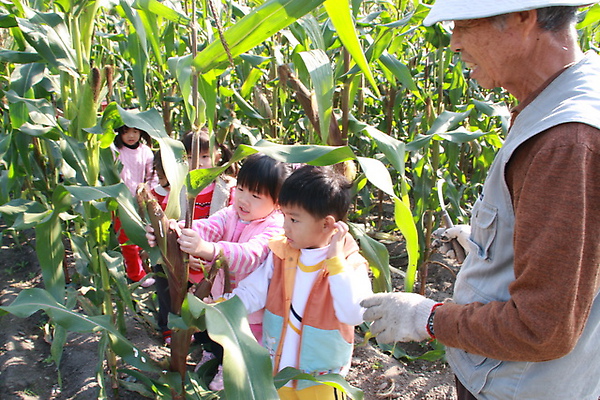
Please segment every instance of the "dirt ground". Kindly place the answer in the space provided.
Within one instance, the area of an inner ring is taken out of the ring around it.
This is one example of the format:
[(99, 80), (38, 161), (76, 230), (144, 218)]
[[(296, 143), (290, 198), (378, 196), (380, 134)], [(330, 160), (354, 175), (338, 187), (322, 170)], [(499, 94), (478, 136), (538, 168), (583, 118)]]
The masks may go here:
[[(6, 400), (27, 399), (93, 399), (97, 397), (98, 386), (95, 373), (99, 358), (97, 352), (98, 337), (92, 334), (69, 334), (60, 367), (62, 385), (58, 384), (58, 372), (55, 364), (47, 361), (50, 354), (50, 345), (45, 339), (44, 326), (47, 318), (40, 312), (22, 320), (9, 314), (0, 318), (0, 399)], [(454, 378), (447, 364), (442, 361), (399, 361), (382, 351), (371, 343), (363, 344), (363, 337), (357, 329), (356, 344), (351, 371), (348, 378), (351, 384), (364, 390), (364, 400), (387, 399), (455, 399)], [(19, 292), (26, 288), (41, 286), (41, 278), (39, 266), (34, 249), (35, 245), (31, 235), (21, 235), (17, 245), (10, 235), (5, 235), (0, 250), (0, 305), (9, 305)], [(168, 348), (162, 346), (160, 338), (155, 329), (153, 316), (149, 313), (128, 320), (128, 338), (136, 345), (157, 360), (165, 360), (169, 354)], [(454, 279), (454, 267), (447, 268), (448, 260), (442, 260), (446, 267), (436, 263), (431, 265), (426, 287), (427, 295), (439, 301), (449, 297)], [(391, 265), (403, 264), (402, 246), (396, 242), (390, 242)], [(423, 344), (402, 344), (406, 352), (411, 355), (419, 355), (427, 350)], [(142, 395), (121, 388), (113, 398), (128, 399), (142, 399)], [(139, 289), (135, 292), (141, 302), (149, 302), (151, 289)], [(395, 287), (400, 288), (403, 280), (395, 273), (392, 279)], [(191, 354), (191, 359), (198, 355)]]

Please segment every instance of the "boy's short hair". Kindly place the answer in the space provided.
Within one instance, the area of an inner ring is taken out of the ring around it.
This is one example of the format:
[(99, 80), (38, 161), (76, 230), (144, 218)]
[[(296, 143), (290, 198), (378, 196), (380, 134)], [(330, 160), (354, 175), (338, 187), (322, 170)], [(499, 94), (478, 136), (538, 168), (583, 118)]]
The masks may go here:
[(256, 153), (246, 158), (239, 171), (237, 178), (237, 186), (243, 187), (253, 192), (264, 194), (268, 194), (273, 200), (276, 203), (283, 183), (289, 174), (289, 168), (287, 164), (276, 160), (264, 154)]
[(302, 208), (316, 218), (324, 218), (331, 214), (337, 221), (345, 219), (348, 212), (351, 201), (351, 190), (352, 184), (342, 175), (338, 173), (331, 167), (322, 167), (309, 165), (305, 165), (292, 173), (284, 183), (279, 194), (279, 206), (297, 206)]

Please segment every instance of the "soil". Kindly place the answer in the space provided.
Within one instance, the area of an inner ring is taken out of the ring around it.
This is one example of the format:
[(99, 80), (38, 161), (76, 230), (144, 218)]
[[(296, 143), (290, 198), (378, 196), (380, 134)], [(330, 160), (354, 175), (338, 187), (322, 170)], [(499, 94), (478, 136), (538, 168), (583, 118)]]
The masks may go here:
[[(95, 372), (99, 359), (97, 347), (98, 335), (69, 333), (60, 366), (61, 386), (58, 382), (59, 376), (55, 363), (47, 361), (50, 355), (50, 344), (44, 329), (48, 319), (41, 311), (27, 318), (19, 318), (10, 314), (0, 317), (0, 399), (6, 400), (23, 399), (97, 399), (98, 387)], [(455, 399), (454, 377), (444, 360), (430, 361), (421, 360), (411, 361), (398, 360), (380, 349), (373, 340), (364, 344), (364, 335), (357, 329), (355, 350), (351, 370), (347, 380), (364, 391), (364, 400), (387, 399)], [(4, 231), (0, 252), (0, 305), (9, 305), (22, 289), (42, 286), (40, 269), (35, 250), (35, 238), (31, 231), (14, 236)], [(169, 349), (163, 346), (155, 328), (152, 313), (151, 289), (137, 288), (134, 294), (139, 303), (147, 307), (142, 312), (128, 316), (128, 338), (138, 347), (157, 360), (166, 360), (169, 355)], [(430, 267), (426, 287), (426, 295), (440, 302), (450, 296), (457, 267), (447, 260), (439, 258)], [(386, 243), (390, 252), (392, 266), (400, 267), (406, 262), (402, 242), (393, 240)], [(410, 343), (401, 345), (408, 355), (417, 356), (432, 348), (429, 344)], [(140, 394), (119, 387), (118, 392), (109, 394), (116, 399), (144, 399)], [(401, 290), (403, 281), (399, 274), (393, 273), (393, 290)], [(191, 353), (190, 360), (199, 355)]]

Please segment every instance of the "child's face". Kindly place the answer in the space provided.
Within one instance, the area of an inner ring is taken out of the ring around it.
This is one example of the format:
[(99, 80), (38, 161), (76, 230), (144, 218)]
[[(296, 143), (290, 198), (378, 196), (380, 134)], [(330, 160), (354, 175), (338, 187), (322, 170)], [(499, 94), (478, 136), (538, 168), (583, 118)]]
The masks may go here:
[(168, 180), (165, 174), (161, 171), (157, 169), (156, 171), (157, 179), (158, 177), (158, 182), (160, 185), (162, 187), (167, 190), (171, 189), (170, 188), (170, 185)]
[(264, 194), (251, 191), (246, 188), (241, 186), (237, 186), (234, 201), (234, 207), (242, 221), (248, 222), (266, 217), (275, 209), (276, 205), (274, 201), (269, 194)]
[(292, 206), (279, 207), (284, 215), (284, 230), (290, 246), (296, 249), (308, 249), (325, 247), (330, 243), (332, 232), (331, 228), (326, 223), (326, 218), (316, 218), (301, 207)]
[(141, 131), (135, 128), (127, 127), (123, 132), (121, 136), (124, 143), (130, 146), (134, 145), (139, 141), (141, 137)]
[[(201, 152), (199, 155), (199, 161), (198, 167), (199, 169), (210, 168), (214, 167), (213, 157), (211, 157), (210, 152), (208, 150)], [(219, 155), (218, 154), (215, 150), (215, 158), (214, 156), (215, 161), (219, 161), (218, 160)], [(190, 166), (192, 162), (192, 159), (191, 155), (189, 156), (188, 157), (188, 162)]]

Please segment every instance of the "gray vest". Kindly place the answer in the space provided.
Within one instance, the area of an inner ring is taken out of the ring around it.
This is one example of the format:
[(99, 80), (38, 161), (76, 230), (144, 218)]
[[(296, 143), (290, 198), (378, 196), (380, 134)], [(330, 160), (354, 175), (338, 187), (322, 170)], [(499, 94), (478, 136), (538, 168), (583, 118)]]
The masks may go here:
[[(514, 151), (529, 138), (556, 125), (569, 122), (580, 122), (600, 129), (600, 56), (590, 51), (581, 61), (564, 71), (530, 104), (517, 117), (502, 148), (498, 153), (489, 171), (480, 197), (475, 204), (472, 213), (472, 231), (471, 238), (477, 250), (468, 255), (457, 278), (454, 299), (459, 304), (509, 300), (508, 286), (514, 279), (514, 260), (513, 239), (515, 218), (510, 195), (504, 178), (506, 165)], [(600, 393), (600, 295), (597, 294), (584, 330), (573, 351), (562, 358), (544, 362), (510, 362), (497, 360), (469, 353), (457, 348), (447, 348), (447, 358), (454, 372), (469, 391), (479, 399), (516, 400), (534, 399), (581, 400), (598, 400)]]

